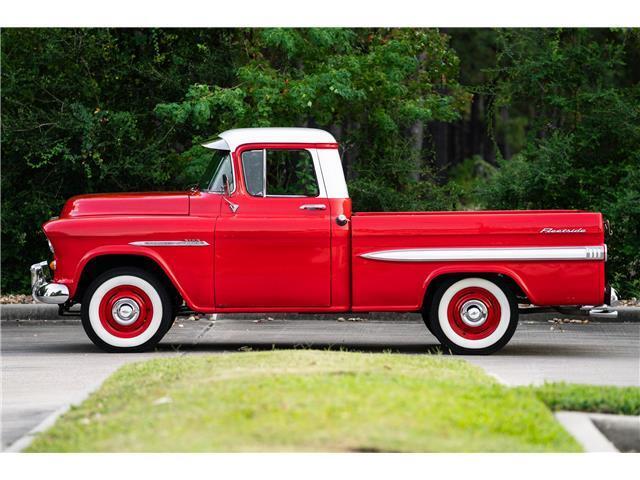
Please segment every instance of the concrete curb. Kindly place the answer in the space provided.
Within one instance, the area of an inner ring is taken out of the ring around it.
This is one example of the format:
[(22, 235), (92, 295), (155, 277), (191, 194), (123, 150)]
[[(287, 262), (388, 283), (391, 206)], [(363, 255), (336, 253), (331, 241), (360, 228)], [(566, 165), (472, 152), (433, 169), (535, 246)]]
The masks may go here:
[(71, 404), (66, 404), (50, 414), (35, 427), (6, 448), (3, 452), (10, 453), (17, 453), (21, 452), (29, 446), (35, 439), (37, 435), (43, 432), (55, 424), (56, 420), (70, 409)]
[(581, 412), (563, 411), (555, 412), (555, 416), (558, 421), (581, 445), (585, 452), (618, 452), (618, 450), (598, 429), (591, 420), (589, 414)]
[(11, 453), (18, 453), (23, 451), (30, 446), (37, 436), (54, 425), (59, 418), (70, 410), (74, 406), (79, 405), (91, 395), (98, 390), (107, 378), (117, 370), (117, 369), (96, 381), (82, 392), (70, 399), (70, 400), (48, 415), (39, 423), (25, 434), (6, 447), (2, 452)]
[[(0, 317), (2, 321), (8, 320), (15, 321), (48, 321), (53, 320), (80, 321), (78, 316), (58, 316), (58, 305), (34, 304), (5, 304), (0, 306)], [(640, 307), (625, 307), (615, 307), (618, 312), (618, 319), (606, 319), (574, 316), (551, 312), (547, 313), (536, 313), (521, 315), (520, 321), (546, 322), (554, 318), (588, 318), (590, 322), (609, 323), (640, 322)], [(375, 312), (371, 313), (319, 314), (312, 315), (314, 319), (323, 320), (363, 321), (370, 320), (391, 320), (422, 321), (421, 315), (414, 313)], [(303, 318), (309, 318), (309, 314), (259, 313), (249, 314), (219, 314), (217, 318), (232, 319), (255, 319), (255, 317), (293, 320)]]
[(640, 416), (621, 415), (597, 413), (589, 414), (591, 420), (598, 429), (615, 445), (617, 449), (623, 452), (640, 452)]
[(0, 318), (3, 320), (18, 320), (22, 321), (39, 320), (57, 320), (63, 318), (58, 315), (58, 305), (34, 304), (4, 304), (0, 306)]

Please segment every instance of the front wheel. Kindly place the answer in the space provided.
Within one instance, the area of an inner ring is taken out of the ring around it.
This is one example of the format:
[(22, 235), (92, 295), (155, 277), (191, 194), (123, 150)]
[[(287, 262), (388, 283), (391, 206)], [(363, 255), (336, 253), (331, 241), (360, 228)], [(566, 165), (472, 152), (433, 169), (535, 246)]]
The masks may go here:
[(173, 321), (173, 310), (171, 298), (162, 282), (145, 270), (134, 268), (115, 268), (100, 275), (91, 282), (83, 297), (81, 313), (83, 328), (93, 343), (105, 351), (114, 352), (133, 352), (147, 350), (154, 347), (167, 332)]
[(437, 290), (425, 316), (425, 321), (431, 331), (446, 349), (457, 354), (487, 354), (495, 352), (508, 343), (515, 331), (518, 320), (518, 307), (515, 297), (501, 280), (470, 277), (468, 278), (447, 280)]

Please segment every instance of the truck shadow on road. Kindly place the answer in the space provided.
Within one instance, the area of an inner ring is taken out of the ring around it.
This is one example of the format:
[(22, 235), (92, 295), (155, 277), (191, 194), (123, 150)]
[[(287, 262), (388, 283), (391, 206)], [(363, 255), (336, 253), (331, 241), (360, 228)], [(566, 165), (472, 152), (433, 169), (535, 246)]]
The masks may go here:
[[(143, 354), (132, 352), (115, 354), (129, 356), (156, 354), (164, 356), (170, 354), (211, 354), (237, 352), (305, 349), (375, 353), (421, 354), (438, 355), (451, 355), (435, 342), (395, 343), (339, 342), (249, 342), (237, 341), (190, 343), (172, 342), (160, 342), (156, 348)], [(528, 343), (511, 343), (501, 350), (484, 358), (514, 357), (518, 358), (597, 358), (610, 359), (616, 357), (623, 359), (630, 356), (631, 352), (611, 354), (611, 351), (594, 349), (591, 345)], [(75, 354), (94, 355), (92, 354), (115, 355), (101, 350), (88, 341), (84, 342), (73, 341), (65, 342), (44, 342), (36, 344), (18, 346), (3, 345), (4, 354), (54, 355)], [(638, 352), (634, 354), (637, 359)]]
[[(366, 353), (387, 353), (446, 355), (450, 355), (450, 352), (443, 350), (442, 346), (436, 342), (430, 343), (395, 344), (391, 343), (387, 344), (359, 342), (338, 343), (316, 342), (238, 342), (185, 344), (177, 343), (161, 343), (155, 348), (158, 352), (209, 353), (216, 353), (231, 352), (306, 349), (361, 352)], [(611, 352), (597, 351), (586, 345), (516, 344), (512, 344), (489, 356), (494, 357), (557, 357), (592, 358), (596, 357), (611, 358)]]
[(387, 345), (372, 343), (363, 343), (357, 342), (343, 343), (309, 342), (238, 342), (185, 344), (169, 343), (160, 343), (155, 350), (170, 350), (194, 353), (210, 353), (277, 350), (300, 350), (311, 349), (316, 350), (349, 351), (368, 353), (380, 353), (387, 352), (391, 353), (436, 354), (444, 353), (440, 344), (428, 344), (422, 343), (395, 345), (391, 343)]
[[(190, 344), (173, 342), (169, 343), (160, 343), (154, 350), (147, 352), (144, 356), (155, 353), (163, 355), (170, 354), (211, 354), (237, 352), (305, 349), (360, 352), (367, 353), (383, 353), (449, 355), (440, 345), (435, 343), (395, 344), (391, 343), (385, 345), (354, 342), (342, 343), (308, 342), (310, 343), (293, 342), (260, 343), (259, 342), (235, 342)], [(523, 344), (513, 344), (506, 347), (488, 357), (527, 357), (550, 358), (554, 357), (575, 358), (611, 358), (611, 352), (601, 351), (596, 351), (588, 346), (571, 345)], [(114, 355), (104, 352), (87, 341), (87, 343), (70, 342), (66, 343), (43, 343), (35, 347), (25, 348), (23, 353), (36, 354), (91, 354)], [(131, 352), (118, 354), (135, 356), (139, 354)], [(15, 351), (11, 353), (20, 353)]]

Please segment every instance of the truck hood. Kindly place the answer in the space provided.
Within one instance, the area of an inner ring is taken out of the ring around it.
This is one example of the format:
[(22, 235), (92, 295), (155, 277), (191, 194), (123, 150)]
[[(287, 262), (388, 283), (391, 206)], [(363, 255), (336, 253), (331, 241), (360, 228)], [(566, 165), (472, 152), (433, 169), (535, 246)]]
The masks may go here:
[(114, 215), (189, 215), (189, 195), (184, 192), (146, 192), (144, 193), (121, 193), (81, 195), (70, 198), (65, 204), (61, 213), (61, 218), (68, 217)]

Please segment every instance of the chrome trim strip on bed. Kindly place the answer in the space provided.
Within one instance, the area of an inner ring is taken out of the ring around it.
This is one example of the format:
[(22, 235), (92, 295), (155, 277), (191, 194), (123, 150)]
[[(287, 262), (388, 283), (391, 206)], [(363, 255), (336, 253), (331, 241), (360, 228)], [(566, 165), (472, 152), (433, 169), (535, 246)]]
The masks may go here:
[(192, 240), (172, 241), (136, 241), (128, 243), (134, 246), (178, 246), (182, 247), (187, 246), (207, 246), (210, 244), (205, 241), (197, 239)]
[(552, 260), (581, 260), (586, 261), (605, 260), (606, 250), (604, 246), (578, 246), (574, 247), (515, 247), (511, 248), (497, 247), (471, 248), (427, 248), (384, 250), (360, 254), (363, 258), (382, 261), (401, 262), (428, 262), (451, 261), (529, 261)]

